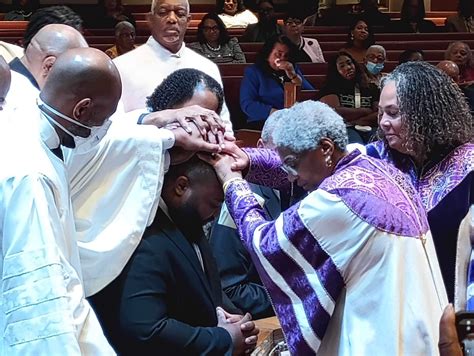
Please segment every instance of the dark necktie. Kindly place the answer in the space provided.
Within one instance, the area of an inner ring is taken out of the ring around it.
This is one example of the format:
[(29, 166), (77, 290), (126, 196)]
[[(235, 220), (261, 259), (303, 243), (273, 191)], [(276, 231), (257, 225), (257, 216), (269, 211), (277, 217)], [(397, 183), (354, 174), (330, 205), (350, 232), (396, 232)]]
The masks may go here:
[(51, 149), (51, 153), (52, 151), (57, 157), (63, 161), (63, 153), (61, 147), (61, 146), (56, 147), (58, 148)]

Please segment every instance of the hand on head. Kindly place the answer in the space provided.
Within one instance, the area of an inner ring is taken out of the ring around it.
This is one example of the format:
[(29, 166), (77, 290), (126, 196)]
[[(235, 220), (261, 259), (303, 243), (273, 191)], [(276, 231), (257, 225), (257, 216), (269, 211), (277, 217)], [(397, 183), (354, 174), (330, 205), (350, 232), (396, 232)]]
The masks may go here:
[(244, 316), (240, 315), (230, 314), (220, 307), (216, 309), (218, 321), (218, 327), (224, 328), (231, 336), (234, 347), (233, 354), (236, 355), (240, 355), (245, 353), (249, 353), (255, 348), (259, 331), (252, 319), (251, 315), (247, 312)]
[(191, 135), (192, 129), (191, 123), (194, 123), (203, 137), (211, 143), (224, 144), (225, 125), (218, 115), (214, 111), (203, 108), (197, 105), (193, 105), (177, 109), (170, 109), (149, 113), (143, 120), (142, 124), (149, 124), (157, 126), (159, 128), (163, 127), (172, 128), (178, 125)]
[(239, 171), (234, 171), (232, 168), (233, 164), (236, 162), (234, 157), (232, 155), (224, 153), (221, 154), (217, 153), (211, 155), (200, 153), (198, 153), (199, 158), (211, 165), (215, 170), (218, 177), (222, 184), (229, 180), (235, 178), (242, 178), (242, 173)]

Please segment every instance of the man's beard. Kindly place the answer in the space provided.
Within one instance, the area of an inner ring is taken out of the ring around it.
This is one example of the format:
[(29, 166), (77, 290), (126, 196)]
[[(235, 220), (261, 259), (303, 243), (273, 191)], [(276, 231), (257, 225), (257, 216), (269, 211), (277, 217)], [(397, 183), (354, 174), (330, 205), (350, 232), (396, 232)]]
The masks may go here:
[(169, 213), (173, 221), (186, 238), (191, 242), (196, 242), (203, 237), (203, 226), (205, 222), (203, 222), (198, 213), (196, 209), (191, 203), (187, 202), (180, 207), (176, 208), (169, 208)]

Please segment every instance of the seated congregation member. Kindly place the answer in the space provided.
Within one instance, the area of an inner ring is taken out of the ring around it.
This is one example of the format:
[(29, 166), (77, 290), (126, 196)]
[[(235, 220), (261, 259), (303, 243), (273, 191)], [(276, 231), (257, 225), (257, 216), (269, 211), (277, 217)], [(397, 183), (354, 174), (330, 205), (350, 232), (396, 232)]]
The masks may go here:
[(4, 14), (4, 21), (28, 21), (31, 17), (34, 12), (38, 9), (40, 4), (39, 0), (12, 0), (11, 10)]
[[(241, 240), (235, 224), (228, 212), (227, 206), (223, 204), (221, 211), (212, 228), (209, 240), (218, 267), (223, 289), (234, 305), (244, 312), (249, 312), (256, 319), (272, 316), (274, 313), (268, 293), (263, 285), (249, 254)], [(276, 219), (282, 210), (283, 201), (280, 197), (287, 192), (281, 192), (265, 186), (250, 184), (250, 188), (263, 208), (267, 216), (271, 219)], [(285, 119), (284, 109), (271, 114), (265, 122), (260, 138), (257, 143), (257, 148), (275, 149), (271, 136), (278, 122)]]
[(386, 13), (382, 13), (378, 8), (378, 0), (360, 0), (359, 5), (359, 16), (364, 19), (373, 26), (380, 26), (386, 28), (390, 23), (390, 15)]
[(283, 29), (277, 22), (274, 12), (274, 5), (272, 0), (259, 0), (257, 4), (258, 8), (258, 22), (253, 24), (248, 25), (243, 35), (242, 34), (241, 42), (265, 42), (274, 37), (283, 34)]
[(236, 37), (230, 38), (222, 20), (216, 14), (210, 13), (204, 16), (198, 26), (197, 38), (199, 42), (195, 42), (188, 45), (189, 47), (198, 53), (216, 63), (245, 63), (246, 61), (245, 56), (240, 46)]
[(220, 0), (217, 6), (217, 11), (218, 15), (223, 22), (226, 28), (246, 28), (249, 24), (253, 24), (258, 22), (257, 16), (247, 9), (246, 10), (242, 0)]
[(288, 16), (285, 20), (285, 34), (291, 41), (296, 47), (294, 51), (294, 62), (306, 62), (321, 63), (325, 61), (321, 48), (317, 40), (313, 38), (306, 38), (302, 36), (303, 30), (304, 28), (303, 23), (303, 19), (297, 16)]
[(468, 44), (460, 41), (457, 41), (450, 44), (447, 49), (445, 55), (445, 59), (450, 60), (457, 64), (459, 68), (460, 72), (460, 76), (459, 81), (461, 85), (469, 85), (474, 83), (474, 61), (471, 50)]
[(115, 350), (121, 355), (153, 355), (158, 353), (165, 355), (239, 355), (255, 346), (257, 332), (249, 314), (243, 316), (232, 315), (233, 321), (228, 321), (223, 311), (215, 308), (223, 306), (222, 290), (216, 265), (202, 227), (220, 208), (223, 198), (222, 188), (212, 167), (195, 156), (185, 162), (171, 166), (164, 179), (159, 207), (154, 221), (148, 228), (134, 253), (119, 277), (94, 298), (94, 307)]
[(115, 45), (105, 51), (106, 54), (112, 59), (113, 59), (136, 48), (135, 43), (135, 39), (136, 35), (135, 32), (135, 28), (130, 22), (126, 21), (120, 21), (115, 27)]
[(402, 52), (399, 57), (399, 64), (405, 63), (407, 62), (424, 61), (424, 54), (423, 50), (411, 49), (409, 49)]
[[(292, 355), (365, 355), (381, 349), (384, 354), (428, 355), (437, 353), (438, 323), (447, 300), (423, 205), (408, 178), (386, 162), (367, 156), (356, 150), (348, 153), (346, 149), (348, 140), (344, 120), (332, 109), (321, 102), (307, 101), (284, 110), (286, 118), (275, 129), (273, 135), (276, 151), (254, 150), (242, 156), (234, 146), (238, 158), (219, 154), (208, 158), (223, 183), (226, 203), (247, 248), (271, 297)], [(289, 178), (311, 193), (305, 198), (285, 211), (275, 221), (268, 221), (240, 172), (231, 169), (248, 168), (260, 171), (261, 180), (252, 182), (274, 186), (283, 167)]]
[[(465, 309), (466, 299), (466, 278), (473, 283), (472, 268), (468, 266), (472, 249), (469, 234), (461, 234), (463, 222), (474, 202), (474, 130), (472, 118), (468, 105), (459, 87), (446, 75), (433, 66), (423, 62), (410, 62), (399, 66), (385, 79), (379, 103), (379, 129), (382, 139), (368, 146), (367, 154), (388, 161), (408, 175), (417, 189), (428, 215), (428, 219), (449, 300), (456, 303), (456, 309)], [(468, 220), (464, 223), (468, 225), (473, 223)]]
[(298, 66), (293, 62), (292, 43), (286, 36), (279, 36), (271, 39), (266, 42), (258, 55), (256, 63), (246, 68), (242, 80), (240, 90), (240, 104), (242, 111), (246, 114), (248, 126), (261, 128), (264, 122), (271, 113), (284, 107), (284, 82), (290, 82), (301, 85), (303, 89), (315, 89), (304, 77)]
[[(170, 74), (177, 69), (186, 68), (196, 68), (211, 76), (222, 85), (222, 81), (219, 70), (216, 64), (185, 46), (184, 41), (185, 33), (191, 18), (189, 0), (157, 0), (152, 2), (151, 11), (147, 16), (147, 20), (150, 26), (152, 34), (146, 43), (131, 51), (113, 60), (119, 71), (122, 79), (122, 108), (126, 113), (137, 109), (144, 109), (146, 104), (146, 97)], [(221, 117), (226, 124), (226, 130), (231, 133), (232, 129), (229, 112), (224, 102)]]
[(400, 20), (391, 22), (391, 27), (393, 32), (408, 33), (429, 33), (438, 32), (435, 24), (430, 20), (425, 19), (426, 14), (425, 9), (424, 0), (404, 0), (402, 6), (400, 14)]
[(382, 79), (386, 74), (382, 72), (386, 58), (386, 53), (385, 48), (379, 45), (373, 45), (368, 48), (363, 62), (365, 66), (367, 76), (369, 83), (373, 84), (380, 88)]
[(329, 63), (326, 83), (320, 91), (320, 100), (332, 107), (344, 118), (347, 127), (350, 143), (359, 143), (364, 144), (370, 141), (377, 128), (377, 109), (380, 92), (376, 85), (368, 83), (365, 73), (348, 52), (340, 51)]
[[(459, 75), (460, 73), (459, 68), (456, 63), (448, 60), (444, 60), (437, 64), (437, 68), (445, 72), (453, 81), (459, 85), (460, 78)], [(466, 98), (472, 114), (474, 112), (474, 85), (461, 85), (460, 87)]]
[(474, 33), (474, 17), (473, 19), (474, 11), (474, 3), (470, 0), (459, 0), (458, 5), (458, 10), (456, 14), (451, 16), (446, 19), (445, 23), (445, 27), (447, 32), (467, 32)]
[(360, 19), (356, 19), (352, 24), (349, 29), (348, 38), (346, 45), (341, 50), (348, 53), (359, 63), (363, 62), (368, 48), (375, 43), (374, 36), (372, 30), (369, 26), (366, 21)]

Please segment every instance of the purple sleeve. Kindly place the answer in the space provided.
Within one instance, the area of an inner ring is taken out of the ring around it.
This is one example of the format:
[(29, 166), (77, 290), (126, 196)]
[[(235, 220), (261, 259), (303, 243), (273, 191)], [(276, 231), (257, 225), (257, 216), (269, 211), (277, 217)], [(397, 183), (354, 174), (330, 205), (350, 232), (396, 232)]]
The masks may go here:
[(267, 221), (267, 218), (263, 209), (258, 202), (251, 190), (247, 182), (243, 180), (239, 180), (230, 184), (225, 195), (225, 201), (228, 209), (236, 225), (242, 240), (249, 251), (252, 251), (252, 242), (253, 234), (256, 228)]
[(245, 177), (248, 182), (280, 190), (290, 189), (290, 183), (287, 174), (281, 168), (281, 161), (278, 154), (275, 150), (258, 148), (244, 148), (245, 153), (250, 157), (250, 164), (249, 171)]

